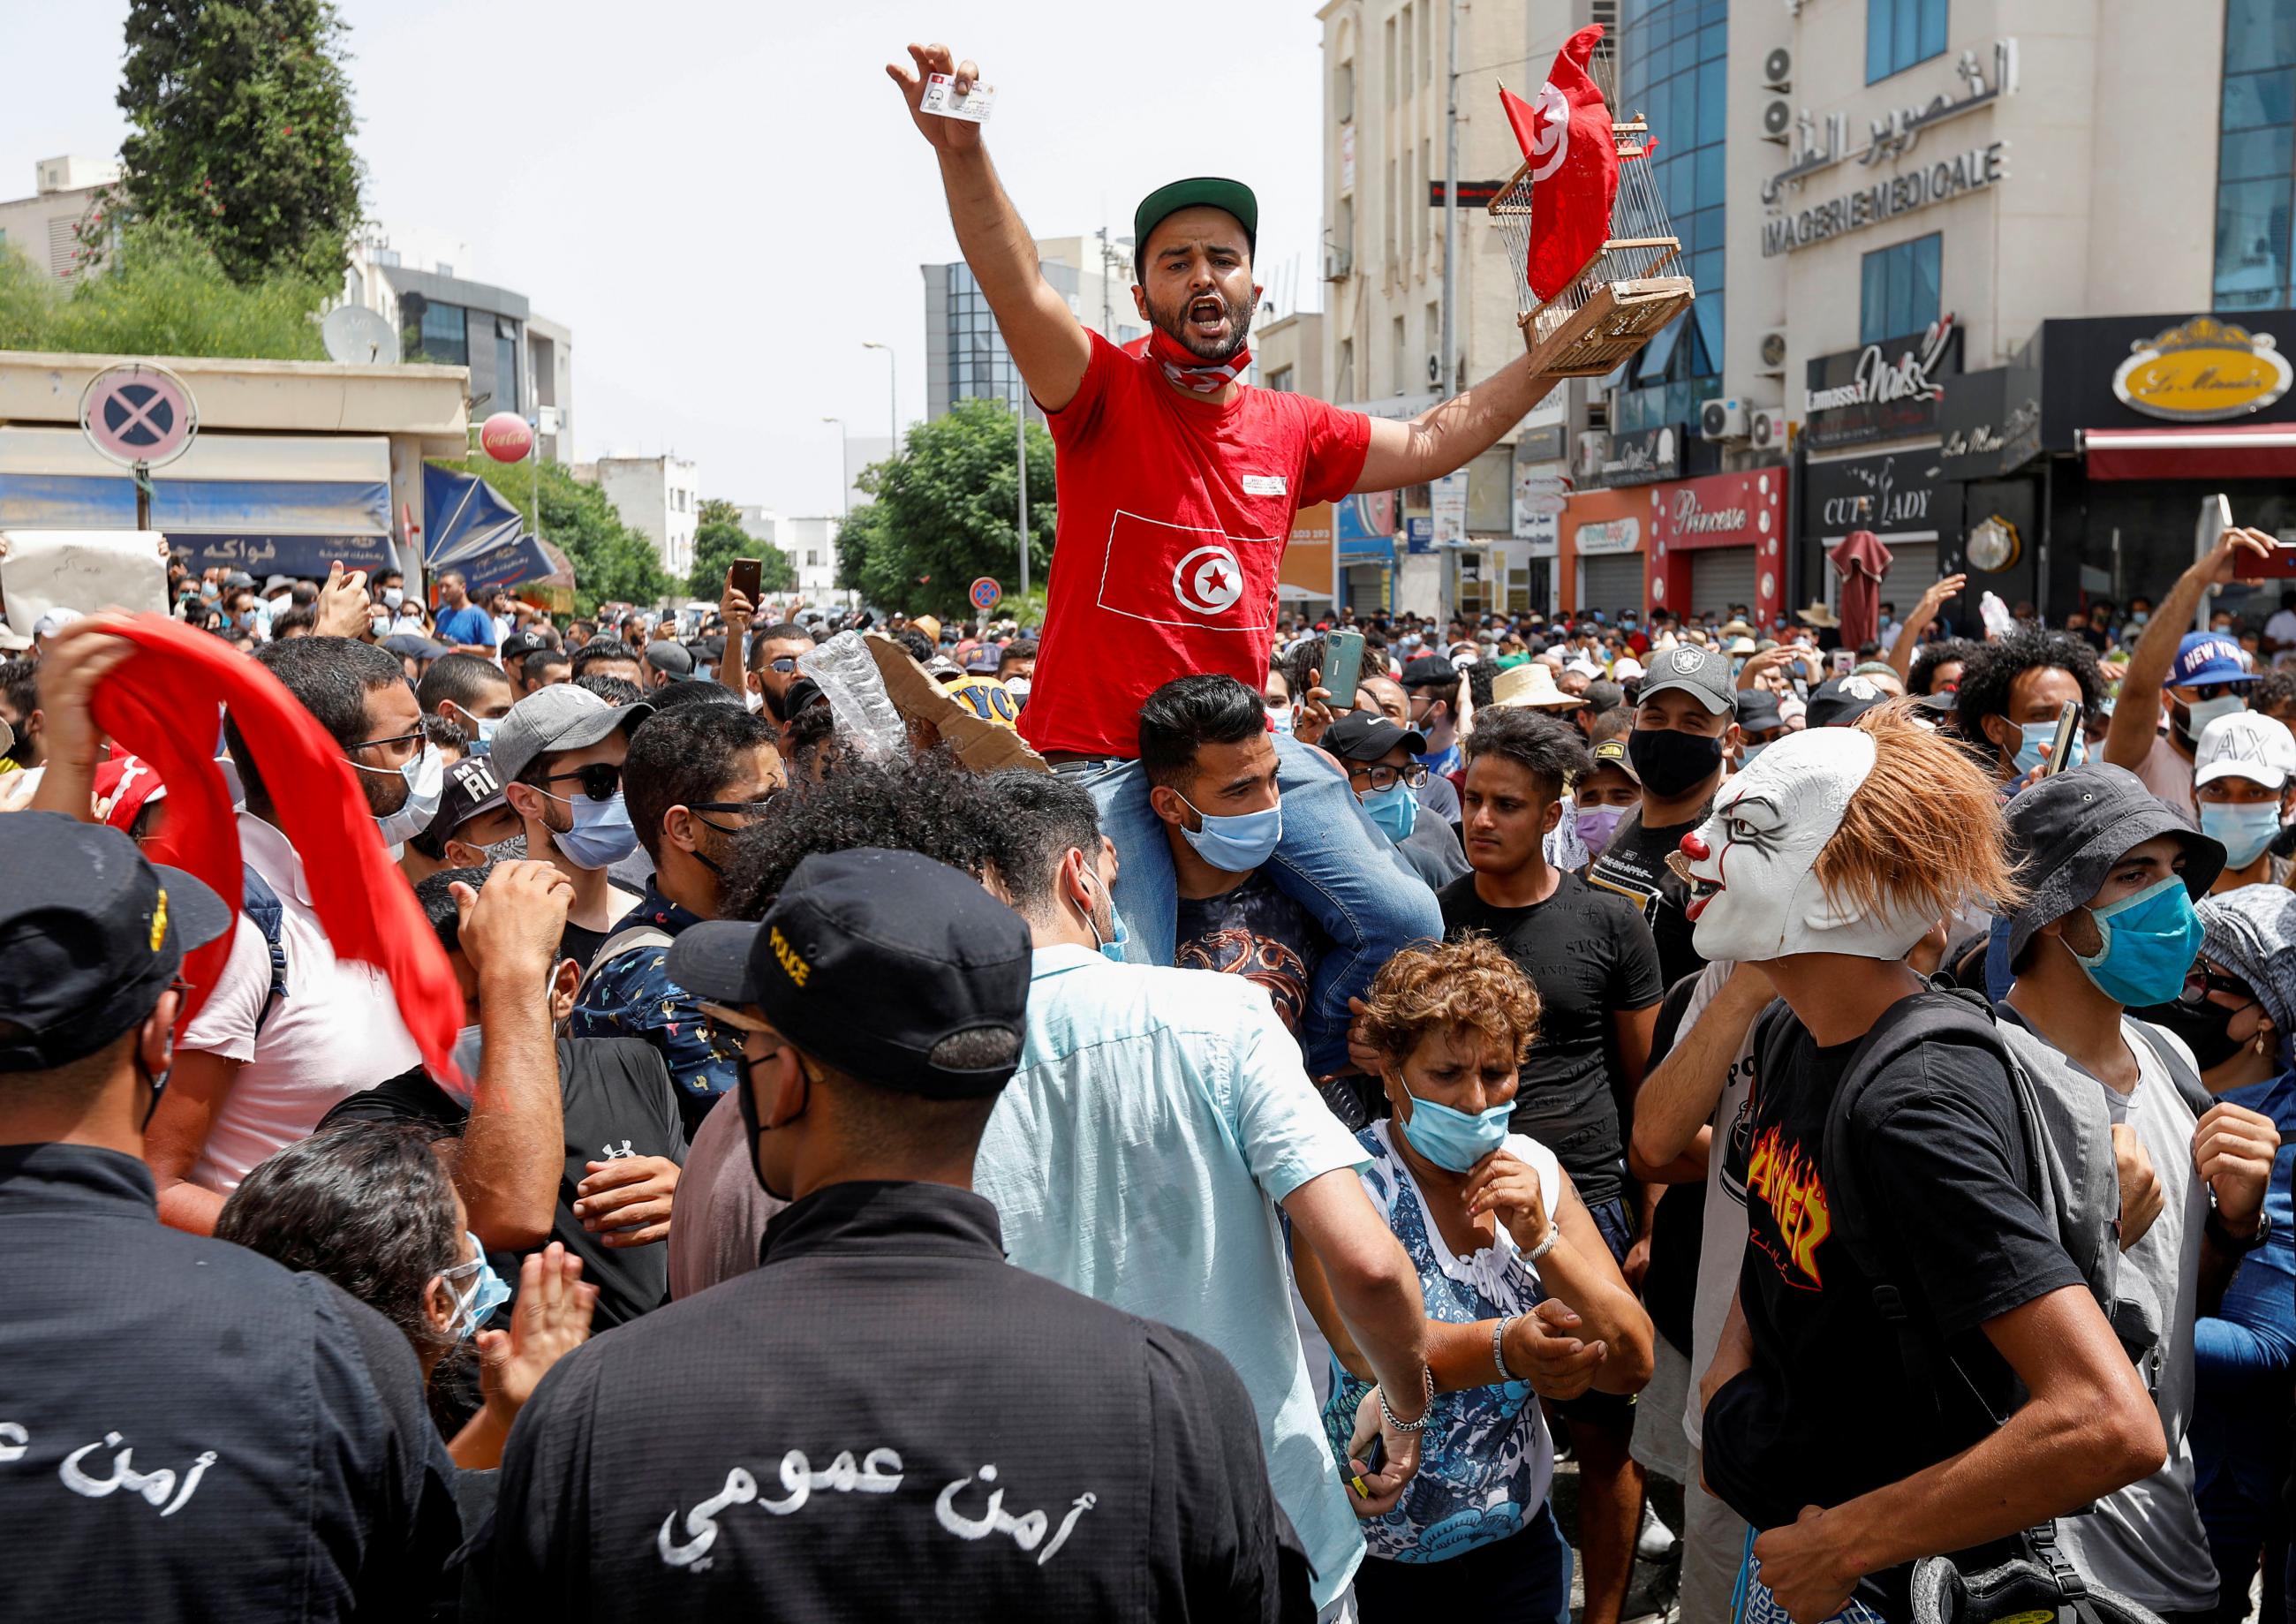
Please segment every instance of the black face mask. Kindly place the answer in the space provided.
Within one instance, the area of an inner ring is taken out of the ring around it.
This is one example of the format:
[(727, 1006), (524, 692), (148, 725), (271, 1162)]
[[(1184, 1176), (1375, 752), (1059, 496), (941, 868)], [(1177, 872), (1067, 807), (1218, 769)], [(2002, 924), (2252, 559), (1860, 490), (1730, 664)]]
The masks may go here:
[(1670, 729), (1636, 729), (1628, 734), (1628, 757), (1644, 788), (1668, 799), (1681, 795), (1713, 775), (1720, 768), (1723, 742), (1719, 735), (1704, 736)]
[[(748, 1056), (745, 1046), (737, 1057), (737, 1087), (740, 1092), (739, 1107), (745, 1130), (750, 1169), (763, 1192), (774, 1200), (787, 1204), (792, 1196), (774, 1190), (767, 1181), (758, 1153), (763, 1128), (758, 1111), (753, 1079), (754, 1062)], [(810, 1079), (808, 1076), (808, 1102), (809, 1105)], [(800, 1075), (804, 1075), (800, 1062)]]
[(2159, 1026), (2183, 1039), (2193, 1053), (2198, 1069), (2206, 1073), (2237, 1056), (2246, 1044), (2228, 1036), (2229, 1021), (2252, 1005), (2230, 1009), (2208, 999), (2192, 1005), (2178, 999), (2144, 1009), (2129, 1011), (2135, 1017)]

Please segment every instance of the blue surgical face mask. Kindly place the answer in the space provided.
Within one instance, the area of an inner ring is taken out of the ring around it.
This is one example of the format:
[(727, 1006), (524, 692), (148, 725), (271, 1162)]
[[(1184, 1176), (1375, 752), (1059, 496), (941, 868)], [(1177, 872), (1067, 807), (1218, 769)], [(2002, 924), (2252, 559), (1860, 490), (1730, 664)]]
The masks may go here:
[(1273, 854), (1282, 837), (1281, 803), (1259, 812), (1217, 816), (1203, 814), (1182, 795), (1183, 803), (1199, 814), (1201, 828), (1182, 831), (1185, 839), (1204, 861), (1226, 873), (1248, 874), (1256, 870)]
[(1406, 1082), (1404, 1089), (1414, 1103), (1410, 1117), (1401, 1122), (1401, 1130), (1413, 1147), (1438, 1166), (1463, 1174), (1503, 1144), (1507, 1136), (1513, 1102), (1496, 1105), (1479, 1114), (1469, 1114), (1411, 1094)]
[(552, 830), (552, 840), (562, 855), (580, 868), (592, 871), (605, 868), (628, 856), (637, 844), (636, 831), (627, 814), (623, 793), (619, 789), (608, 801), (601, 802), (584, 797), (574, 799), (541, 792), (570, 806), (573, 826), (565, 832)]
[(1268, 707), (1267, 712), (1272, 730), (1277, 734), (1289, 736), (1294, 732), (1294, 708), (1289, 703), (1283, 705)]
[(1415, 796), (1408, 786), (1399, 782), (1385, 789), (1361, 797), (1360, 804), (1366, 816), (1393, 844), (1399, 845), (1413, 833), (1419, 808)]
[(500, 726), (502, 718), (469, 717), (468, 719), (475, 732), (469, 743), (470, 753), (476, 755), (490, 754), (491, 741)]
[(2199, 808), (2201, 832), (2226, 847), (2227, 867), (2237, 871), (2255, 861), (2281, 831), (2279, 810), (2276, 801), (2252, 804), (2202, 803)]
[(475, 1234), (466, 1232), (466, 1239), (472, 1248), (476, 1267), (468, 1289), (456, 1294), (456, 1316), (448, 1330), (458, 1340), (468, 1340), (495, 1310), (512, 1297), (512, 1291), (492, 1269)]
[(1742, 747), (1738, 770), (1742, 771), (1751, 765), (1769, 745), (1770, 742), (1747, 742)]
[(2149, 611), (2134, 611), (2129, 617), (2129, 622), (2132, 626), (2142, 627), (2149, 621)]
[[(2048, 760), (2042, 748), (2054, 742), (2058, 724), (2051, 721), (2023, 724), (2021, 730), (2021, 742), (2014, 758), (2015, 772), (2021, 779)], [(2084, 734), (2076, 730), (2068, 746), (2069, 759), (2064, 765), (2066, 770), (2084, 765), (2087, 759), (2087, 742)]]
[(1086, 917), (1088, 927), (1093, 931), (1099, 954), (1111, 963), (1122, 964), (1127, 962), (1125, 948), (1128, 941), (1128, 931), (1121, 915), (1113, 908), (1112, 895), (1110, 898), (1110, 914), (1112, 923), (1112, 933), (1104, 939), (1101, 937), (1096, 921), (1088, 911)]
[(2202, 947), (2203, 931), (2182, 876), (2171, 875), (2120, 902), (2090, 911), (2103, 940), (2095, 956), (2073, 954), (2094, 985), (2123, 1006), (2140, 1008), (2165, 1003), (2180, 996), (2186, 974)]

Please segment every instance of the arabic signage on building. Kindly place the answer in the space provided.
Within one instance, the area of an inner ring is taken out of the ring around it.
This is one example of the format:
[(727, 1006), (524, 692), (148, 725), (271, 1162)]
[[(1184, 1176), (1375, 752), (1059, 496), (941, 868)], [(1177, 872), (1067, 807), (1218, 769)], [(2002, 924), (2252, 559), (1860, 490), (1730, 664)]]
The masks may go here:
[[(2017, 42), (2005, 39), (1995, 43), (1989, 70), (1973, 50), (1963, 52), (1956, 67), (1962, 94), (1940, 94), (1925, 104), (1888, 109), (1870, 119), (1864, 145), (1855, 145), (1850, 115), (1842, 112), (1815, 120), (1806, 109), (1799, 114), (1791, 144), (1794, 163), (1762, 184), (1762, 201), (1770, 212), (1763, 226), (1762, 250), (1766, 258), (1790, 253), (1907, 213), (1992, 187), (2007, 176), (2007, 143), (1999, 141), (1977, 144), (1959, 152), (1923, 155), (1920, 161), (1900, 168), (1928, 130), (2013, 94), (2018, 83)], [(1800, 196), (1811, 178), (1852, 160), (1869, 173), (1890, 168), (1846, 193), (1807, 203)]]
[(1802, 523), (1807, 533), (1828, 544), (1857, 529), (1873, 530), (1884, 544), (1936, 540), (1942, 535), (1957, 534), (1962, 487), (1946, 480), (1935, 449), (1923, 449), (1807, 463), (1801, 477)]
[(1648, 484), (1678, 478), (1682, 472), (1682, 453), (1686, 436), (1685, 424), (1673, 423), (1608, 436), (1590, 435), (1582, 439), (1581, 484), (1617, 488)]
[(2296, 423), (2296, 381), (2290, 377), (2290, 351), (2296, 347), (2296, 310), (2272, 308), (2214, 314), (2185, 312), (2043, 322), (2027, 351), (2040, 373), (2040, 449), (2070, 453), (2081, 429), (2159, 428), (2164, 423)]
[(1940, 442), (1938, 459), (1945, 479), (1957, 480), (1998, 478), (2023, 465), (2040, 453), (2041, 392), (2038, 374), (2025, 368), (1997, 368), (1959, 376), (1939, 406), (1938, 422)]
[(1960, 373), (1964, 335), (1949, 314), (1923, 332), (1811, 359), (1808, 368), (1801, 438), (1803, 445), (1816, 449), (1923, 436), (1935, 431), (1948, 381)]

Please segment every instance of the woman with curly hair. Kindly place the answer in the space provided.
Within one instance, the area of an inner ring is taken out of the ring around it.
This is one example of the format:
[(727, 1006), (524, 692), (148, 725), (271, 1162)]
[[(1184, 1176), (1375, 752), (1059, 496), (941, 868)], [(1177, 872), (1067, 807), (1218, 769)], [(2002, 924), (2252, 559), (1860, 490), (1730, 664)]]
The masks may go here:
[[(1362, 1619), (1469, 1616), (1568, 1620), (1571, 1555), (1547, 1505), (1554, 1452), (1538, 1397), (1572, 1398), (1590, 1388), (1630, 1394), (1648, 1380), (1652, 1329), (1553, 1151), (1508, 1129), (1521, 1061), (1535, 1034), (1539, 1005), (1533, 987), (1490, 939), (1476, 937), (1404, 950), (1388, 963), (1373, 986), (1357, 1034), (1376, 1055), (1393, 1114), (1357, 1136), (1371, 1160), (1358, 1176), (1417, 1269), (1429, 1321), (1430, 1370), (1439, 1396), (1428, 1411), (1419, 1471), (1391, 1511), (1365, 1519), (1367, 1554), (1355, 1581)], [(1365, 1458), (1383, 1401), (1312, 1259), (1295, 1250), (1301, 1293), (1330, 1342), (1334, 1370), (1324, 1423), (1351, 1482), (1377, 1464)]]

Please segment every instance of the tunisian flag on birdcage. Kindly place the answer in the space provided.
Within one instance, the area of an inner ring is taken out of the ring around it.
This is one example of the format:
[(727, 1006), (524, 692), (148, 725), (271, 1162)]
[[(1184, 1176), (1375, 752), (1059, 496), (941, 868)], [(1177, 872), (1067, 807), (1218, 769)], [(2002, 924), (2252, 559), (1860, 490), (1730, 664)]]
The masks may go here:
[(1500, 87), (1503, 103), (1526, 161), (1534, 167), (1527, 276), (1532, 291), (1543, 302), (1565, 290), (1597, 253), (1607, 240), (1618, 181), (1618, 155), (1609, 111), (1587, 68), (1605, 30), (1597, 23), (1575, 33), (1558, 54), (1533, 104)]

